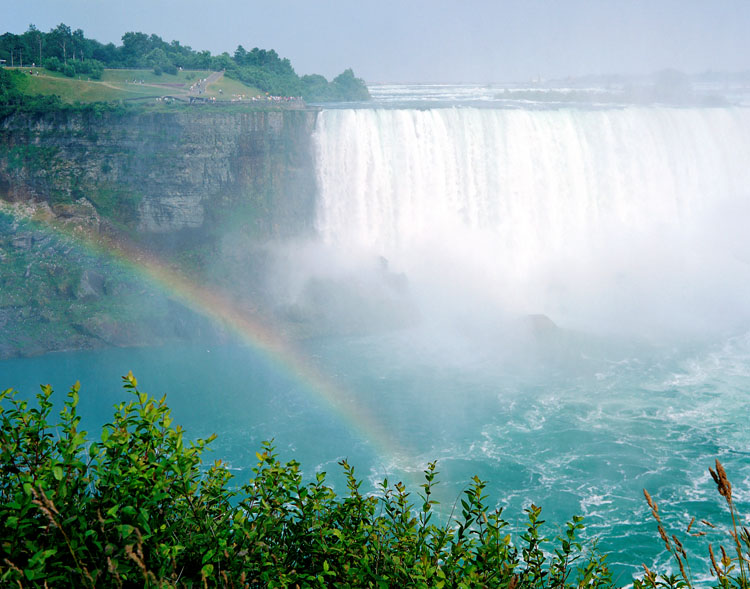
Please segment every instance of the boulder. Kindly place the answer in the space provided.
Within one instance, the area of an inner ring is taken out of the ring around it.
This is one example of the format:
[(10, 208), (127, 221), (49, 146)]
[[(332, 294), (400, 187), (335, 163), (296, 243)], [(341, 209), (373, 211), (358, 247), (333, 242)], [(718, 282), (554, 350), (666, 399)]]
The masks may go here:
[(83, 300), (89, 300), (99, 298), (104, 292), (104, 287), (105, 281), (102, 275), (92, 270), (86, 269), (82, 275), (75, 293), (76, 299)]

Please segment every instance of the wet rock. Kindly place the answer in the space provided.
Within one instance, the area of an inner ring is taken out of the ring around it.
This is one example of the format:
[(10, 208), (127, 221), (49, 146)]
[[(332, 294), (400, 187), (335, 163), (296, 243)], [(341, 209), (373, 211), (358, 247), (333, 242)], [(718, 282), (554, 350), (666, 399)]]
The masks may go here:
[(24, 233), (24, 234), (13, 237), (10, 242), (12, 247), (19, 250), (28, 250), (31, 248), (33, 241), (32, 235), (29, 233)]
[(550, 333), (559, 329), (557, 325), (545, 314), (531, 314), (526, 317), (527, 323), (531, 329), (532, 333), (539, 335), (539, 334)]
[(52, 244), (52, 239), (49, 235), (45, 235), (39, 234), (41, 235), (34, 235), (32, 240), (34, 247), (44, 248)]
[(83, 273), (75, 293), (76, 299), (83, 300), (88, 300), (95, 299), (101, 296), (104, 292), (105, 279), (102, 275), (94, 271), (87, 269)]
[[(186, 112), (91, 116), (80, 113), (34, 118), (19, 114), (7, 117), (0, 126), (0, 185), (7, 186), (3, 198), (17, 203), (32, 203), (37, 210), (48, 203), (52, 214), (63, 222), (94, 227), (111, 221), (150, 236), (159, 236), (185, 230), (211, 232), (241, 205), (253, 213), (246, 215), (256, 231), (271, 235), (282, 233), (293, 235), (311, 230), (315, 203), (312, 133), (316, 117), (315, 110), (299, 111), (235, 113), (204, 109)], [(26, 155), (22, 167), (11, 166), (11, 158), (22, 150)]]
[(51, 207), (54, 215), (67, 224), (79, 226), (85, 226), (98, 230), (100, 223), (100, 218), (93, 204), (84, 198), (80, 198), (73, 203), (56, 204)]
[(161, 233), (175, 231), (176, 229), (195, 228), (202, 227), (204, 220), (204, 209), (200, 198), (192, 195), (172, 194), (166, 194), (157, 199), (153, 198), (144, 199), (139, 210), (141, 221), (139, 229), (146, 232)]

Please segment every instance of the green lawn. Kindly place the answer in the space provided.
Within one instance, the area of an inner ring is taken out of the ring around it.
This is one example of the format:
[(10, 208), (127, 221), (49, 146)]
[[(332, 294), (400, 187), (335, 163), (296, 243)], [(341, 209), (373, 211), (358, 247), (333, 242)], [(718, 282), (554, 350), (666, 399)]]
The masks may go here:
[[(28, 94), (57, 95), (65, 102), (77, 102), (111, 101), (167, 95), (187, 95), (190, 87), (195, 81), (208, 77), (212, 72), (207, 71), (181, 71), (174, 75), (167, 74), (157, 75), (151, 70), (105, 69), (101, 80), (95, 81), (83, 75), (71, 79), (60, 73), (40, 68), (33, 68), (34, 72), (40, 72), (41, 75), (29, 75), (25, 80), (23, 91)], [(230, 101), (234, 95), (243, 95), (247, 97), (262, 94), (259, 90), (227, 77), (223, 77), (211, 84), (201, 96), (210, 98), (215, 97), (217, 101)], [(28, 73), (32, 68), (17, 68)]]
[(195, 80), (207, 77), (212, 72), (200, 70), (180, 71), (175, 75), (166, 74), (158, 75), (154, 74), (153, 70), (111, 69), (105, 69), (102, 77), (102, 81), (118, 84), (125, 84), (132, 83), (133, 80), (141, 81), (145, 84), (181, 84), (188, 88)]
[(118, 100), (160, 94), (157, 88), (146, 86), (132, 85), (124, 87), (111, 86), (104, 82), (81, 80), (63, 77), (42, 75), (38, 76), (30, 76), (25, 85), (24, 90), (27, 94), (57, 95), (65, 102), (86, 102)]
[(239, 81), (224, 76), (216, 82), (210, 84), (204, 96), (210, 97), (214, 97), (218, 100), (231, 100), (234, 95), (243, 95), (248, 98), (254, 96), (264, 94), (259, 89), (246, 85)]

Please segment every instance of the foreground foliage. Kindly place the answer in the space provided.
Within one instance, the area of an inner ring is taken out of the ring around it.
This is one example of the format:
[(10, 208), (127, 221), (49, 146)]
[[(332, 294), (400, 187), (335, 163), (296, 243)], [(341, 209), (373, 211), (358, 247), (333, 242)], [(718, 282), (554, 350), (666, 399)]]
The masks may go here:
[(433, 490), (438, 472), (435, 463), (429, 464), (416, 502), (402, 483), (382, 482), (377, 496), (364, 495), (351, 465), (342, 460), (349, 493), (339, 498), (320, 472), (312, 482), (303, 483), (298, 462), (280, 463), (270, 442), (264, 444), (251, 480), (240, 487), (230, 486), (231, 472), (219, 461), (206, 468), (200, 458), (211, 438), (187, 444), (180, 426), (173, 427), (163, 398), (158, 401), (139, 391), (131, 373), (123, 381), (135, 400), (118, 405), (112, 422), (104, 426), (98, 440), (92, 442), (79, 427), (77, 383), (68, 394), (57, 425), (50, 424), (52, 388), (44, 386), (34, 407), (9, 390), (0, 393), (0, 577), (3, 586), (157, 587), (356, 586), (385, 587), (605, 587), (613, 584), (603, 557), (579, 543), (577, 535), (584, 525), (576, 516), (553, 542), (544, 537), (540, 507), (527, 508), (528, 528), (513, 541), (500, 511), (487, 508), (484, 482), (474, 477), (460, 501), (460, 512), (446, 526), (435, 523)]
[(732, 485), (721, 462), (716, 458), (715, 469), (709, 467), (710, 474), (717, 487), (718, 494), (724, 498), (730, 517), (730, 525), (728, 530), (722, 530), (707, 520), (703, 519), (696, 523), (696, 518), (692, 516), (683, 534), (668, 533), (662, 521), (658, 505), (645, 488), (644, 495), (652, 516), (656, 523), (658, 532), (665, 549), (675, 561), (677, 571), (673, 574), (661, 573), (650, 570), (644, 563), (645, 577), (634, 582), (635, 589), (684, 588), (707, 586), (707, 580), (697, 578), (692, 568), (685, 546), (688, 541), (698, 538), (705, 540), (709, 532), (723, 536), (724, 540), (717, 543), (717, 549), (709, 540), (705, 554), (713, 580), (712, 587), (724, 589), (750, 589), (750, 530), (746, 527), (738, 525), (739, 517), (733, 498)]

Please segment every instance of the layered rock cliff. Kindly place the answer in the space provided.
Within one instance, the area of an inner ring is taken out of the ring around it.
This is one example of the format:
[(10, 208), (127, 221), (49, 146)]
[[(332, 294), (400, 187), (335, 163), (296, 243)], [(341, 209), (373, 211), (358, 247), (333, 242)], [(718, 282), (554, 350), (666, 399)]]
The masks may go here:
[(40, 117), (18, 115), (6, 118), (0, 125), (0, 198), (11, 201), (44, 201), (54, 208), (83, 199), (90, 201), (101, 216), (143, 234), (166, 234), (186, 230), (208, 230), (228, 216), (242, 211), (252, 217), (253, 229), (262, 235), (294, 234), (310, 228), (315, 189), (310, 140), (316, 114), (313, 110), (230, 112), (205, 107), (181, 111), (132, 114), (53, 113)]
[[(184, 267), (201, 280), (230, 290), (255, 308), (263, 296), (260, 285), (266, 261), (263, 244), (268, 241), (310, 234), (313, 229), (315, 186), (311, 140), (316, 114), (315, 110), (291, 110), (236, 112), (208, 107), (176, 111), (128, 114), (52, 113), (42, 116), (15, 115), (0, 122), (0, 199), (21, 209), (36, 211), (60, 224), (122, 237), (145, 247), (170, 264)], [(222, 331), (110, 257), (94, 254), (70, 235), (52, 232), (45, 225), (0, 209), (0, 328), (5, 335), (0, 345), (0, 358), (66, 349), (159, 343), (195, 337), (214, 339), (226, 337)]]

